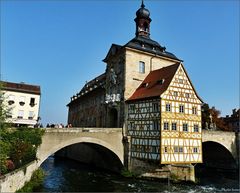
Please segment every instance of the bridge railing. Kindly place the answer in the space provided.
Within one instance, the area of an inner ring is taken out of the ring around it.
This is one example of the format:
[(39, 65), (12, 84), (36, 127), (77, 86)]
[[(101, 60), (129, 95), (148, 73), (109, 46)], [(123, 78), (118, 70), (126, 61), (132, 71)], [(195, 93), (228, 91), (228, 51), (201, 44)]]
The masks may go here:
[(106, 133), (115, 132), (122, 132), (122, 128), (84, 128), (73, 127), (69, 128), (44, 128), (45, 132), (78, 132), (76, 133), (83, 132), (102, 132)]

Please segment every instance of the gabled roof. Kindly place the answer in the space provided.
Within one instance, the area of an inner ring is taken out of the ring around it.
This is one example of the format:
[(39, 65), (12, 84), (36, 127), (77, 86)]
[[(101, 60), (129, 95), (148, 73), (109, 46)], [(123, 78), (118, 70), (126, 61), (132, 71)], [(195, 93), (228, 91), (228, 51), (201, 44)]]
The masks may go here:
[(36, 85), (32, 85), (23, 83), (16, 83), (10, 82), (0, 81), (2, 85), (3, 88), (2, 89), (4, 90), (18, 92), (34, 94), (40, 95), (40, 86)]
[(160, 69), (156, 70), (150, 72), (141, 84), (136, 90), (133, 94), (127, 101), (143, 99), (155, 97), (160, 97), (161, 94), (165, 91), (166, 91), (174, 76), (180, 64), (178, 63), (179, 64), (174, 64), (170, 66), (164, 67)]

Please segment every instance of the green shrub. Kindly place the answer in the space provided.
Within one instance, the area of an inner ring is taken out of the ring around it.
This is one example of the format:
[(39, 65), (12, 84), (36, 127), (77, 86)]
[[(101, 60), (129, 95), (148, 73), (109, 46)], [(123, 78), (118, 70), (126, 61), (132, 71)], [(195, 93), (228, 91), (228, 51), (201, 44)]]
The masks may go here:
[(40, 168), (36, 170), (33, 174), (30, 181), (25, 184), (23, 188), (22, 188), (15, 192), (32, 192), (37, 191), (42, 184), (44, 179), (45, 174), (43, 170)]
[(0, 175), (2, 175), (11, 170), (7, 170), (6, 168), (7, 160), (9, 160), (13, 161), (15, 167), (18, 168), (36, 159), (36, 154), (38, 146), (41, 144), (43, 132), (45, 131), (38, 128), (17, 128), (11, 129), (13, 128), (9, 129), (0, 129)]

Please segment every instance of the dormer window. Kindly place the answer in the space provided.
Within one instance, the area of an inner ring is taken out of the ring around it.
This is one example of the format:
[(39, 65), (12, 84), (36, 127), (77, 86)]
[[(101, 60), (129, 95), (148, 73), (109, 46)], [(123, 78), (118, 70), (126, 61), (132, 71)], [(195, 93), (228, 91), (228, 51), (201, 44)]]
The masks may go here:
[(159, 81), (158, 79), (157, 84), (162, 85), (163, 84), (165, 80), (163, 79), (160, 80)]
[(142, 88), (146, 88), (148, 85), (148, 83), (142, 83), (141, 86)]

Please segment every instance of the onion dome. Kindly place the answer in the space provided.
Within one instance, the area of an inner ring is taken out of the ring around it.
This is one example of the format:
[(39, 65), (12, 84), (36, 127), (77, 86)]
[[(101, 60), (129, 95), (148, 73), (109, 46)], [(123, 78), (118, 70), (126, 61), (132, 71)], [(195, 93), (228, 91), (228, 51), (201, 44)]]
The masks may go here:
[(136, 13), (136, 16), (139, 18), (147, 18), (145, 19), (149, 18), (150, 14), (149, 10), (145, 8), (145, 6), (142, 0), (141, 8), (138, 9)]

